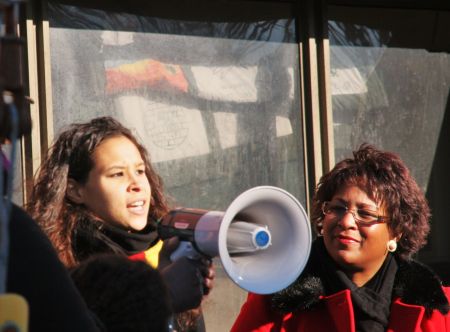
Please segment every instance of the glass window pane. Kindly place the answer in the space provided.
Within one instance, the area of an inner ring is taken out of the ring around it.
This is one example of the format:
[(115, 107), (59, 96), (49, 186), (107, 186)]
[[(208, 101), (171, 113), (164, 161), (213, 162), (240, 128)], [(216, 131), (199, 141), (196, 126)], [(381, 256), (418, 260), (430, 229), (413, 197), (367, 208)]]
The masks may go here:
[(328, 24), (330, 42), (332, 95), (335, 149), (336, 160), (340, 160), (364, 142), (372, 143), (379, 147), (399, 153), (410, 169), (429, 199), (433, 214), (432, 231), (429, 244), (420, 254), (421, 259), (431, 262), (440, 261), (450, 262), (450, 247), (446, 237), (450, 230), (446, 219), (450, 194), (448, 187), (450, 158), (448, 153), (450, 109), (449, 93), (450, 89), (450, 54), (444, 50), (436, 49), (434, 45), (444, 45), (443, 41), (438, 39), (436, 26), (441, 25), (435, 12), (427, 11), (334, 7), (330, 7), (330, 20)]
[[(103, 11), (50, 3), (49, 8), (54, 119), (54, 128), (56, 133), (69, 123), (83, 121), (102, 115), (112, 115), (134, 130), (148, 148), (154, 164), (164, 180), (167, 193), (174, 199), (175, 205), (223, 211), (242, 192), (257, 185), (272, 185), (284, 188), (305, 204), (305, 184), (299, 86), (299, 58), (294, 19), (247, 22), (202, 22), (174, 20)], [(217, 261), (218, 282), (205, 308), (207, 329), (213, 331), (228, 331), (246, 295), (230, 282)]]

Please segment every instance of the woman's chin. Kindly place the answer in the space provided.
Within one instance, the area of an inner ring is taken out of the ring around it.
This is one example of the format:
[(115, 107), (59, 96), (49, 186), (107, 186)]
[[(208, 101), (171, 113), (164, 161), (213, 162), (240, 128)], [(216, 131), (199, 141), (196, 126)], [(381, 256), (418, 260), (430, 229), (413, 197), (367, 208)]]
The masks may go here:
[(148, 222), (143, 222), (145, 223), (140, 223), (132, 226), (132, 229), (136, 231), (141, 231), (146, 227), (147, 223)]
[(356, 268), (359, 264), (358, 263), (360, 259), (358, 254), (354, 252), (350, 251), (340, 251), (334, 255), (333, 259), (342, 267), (348, 269), (352, 269)]
[(134, 219), (129, 221), (128, 226), (128, 228), (132, 229), (134, 231), (141, 231), (146, 227), (147, 223), (147, 218), (136, 218)]

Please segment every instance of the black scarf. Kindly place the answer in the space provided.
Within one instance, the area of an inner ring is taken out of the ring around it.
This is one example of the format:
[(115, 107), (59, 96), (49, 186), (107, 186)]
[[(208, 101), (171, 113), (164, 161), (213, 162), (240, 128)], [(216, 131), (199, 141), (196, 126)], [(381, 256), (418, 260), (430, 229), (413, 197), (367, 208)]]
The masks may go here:
[(76, 259), (80, 261), (84, 260), (93, 254), (109, 252), (129, 256), (146, 250), (156, 243), (159, 239), (157, 232), (156, 222), (151, 220), (144, 229), (138, 232), (132, 231), (128, 231), (118, 227), (99, 221), (87, 218), (82, 218), (77, 225), (72, 240), (72, 245)]
[(324, 285), (326, 294), (329, 295), (345, 289), (350, 289), (355, 317), (356, 331), (361, 332), (381, 332), (385, 331), (388, 325), (392, 295), (395, 277), (397, 270), (397, 264), (391, 254), (388, 254), (382, 266), (372, 279), (363, 286), (359, 287), (352, 282), (344, 272), (337, 265), (328, 254), (322, 240), (317, 251), (323, 264), (320, 265), (320, 272)]
[[(427, 315), (431, 315), (434, 309), (445, 315), (449, 312), (449, 303), (445, 294), (442, 288), (442, 283), (438, 276), (426, 266), (412, 259), (406, 260), (400, 258), (394, 255), (394, 259), (398, 266), (398, 269), (395, 277), (392, 298), (399, 298), (402, 302), (407, 304), (423, 306)], [(331, 294), (325, 292), (325, 284), (324, 277), (321, 271), (321, 267), (324, 263), (321, 260), (318, 250), (323, 244), (323, 239), (319, 238), (314, 241), (308, 262), (303, 272), (295, 282), (283, 290), (269, 296), (273, 309), (278, 312), (286, 314), (301, 311), (309, 310), (322, 302), (321, 297), (325, 294)]]

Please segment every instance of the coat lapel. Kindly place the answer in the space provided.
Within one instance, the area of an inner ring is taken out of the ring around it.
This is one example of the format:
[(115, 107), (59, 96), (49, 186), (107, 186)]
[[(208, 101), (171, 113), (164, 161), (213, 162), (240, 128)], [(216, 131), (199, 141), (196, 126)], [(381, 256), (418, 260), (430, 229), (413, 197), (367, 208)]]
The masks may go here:
[(390, 320), (387, 332), (400, 331), (409, 331), (413, 332), (420, 331), (420, 325), (425, 312), (425, 308), (421, 306), (415, 305), (410, 305), (402, 303), (399, 298), (391, 305), (391, 315), (392, 319)]
[(355, 325), (353, 309), (351, 298), (350, 290), (345, 290), (324, 298), (327, 309), (331, 316), (335, 327), (337, 332), (355, 332)]

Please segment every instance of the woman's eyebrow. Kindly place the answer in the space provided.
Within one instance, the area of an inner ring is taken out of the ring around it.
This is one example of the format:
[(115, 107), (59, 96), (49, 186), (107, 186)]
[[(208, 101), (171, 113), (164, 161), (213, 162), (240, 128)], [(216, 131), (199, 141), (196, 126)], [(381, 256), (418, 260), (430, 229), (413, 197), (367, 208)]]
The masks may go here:
[(367, 208), (373, 210), (378, 210), (378, 206), (370, 204), (363, 203), (359, 203), (361, 204), (358, 204), (358, 208)]
[(121, 170), (125, 169), (125, 166), (119, 165), (114, 165), (110, 166), (104, 169), (106, 170), (103, 171), (108, 172), (116, 170)]
[(344, 205), (348, 203), (345, 199), (337, 197), (337, 198), (332, 199), (332, 201), (337, 201), (339, 203), (343, 203)]
[[(378, 206), (366, 203), (360, 202), (356, 202), (356, 204), (355, 204), (357, 208), (367, 208), (375, 210), (379, 209), (378, 208)], [(345, 205), (348, 205), (350, 202), (342, 198), (336, 197), (334, 200)]]
[[(127, 168), (127, 166), (123, 165), (113, 165), (106, 168), (105, 168), (104, 172), (109, 172), (114, 171), (123, 170)], [(143, 162), (139, 162), (135, 164), (134, 167), (145, 167), (145, 163)]]

